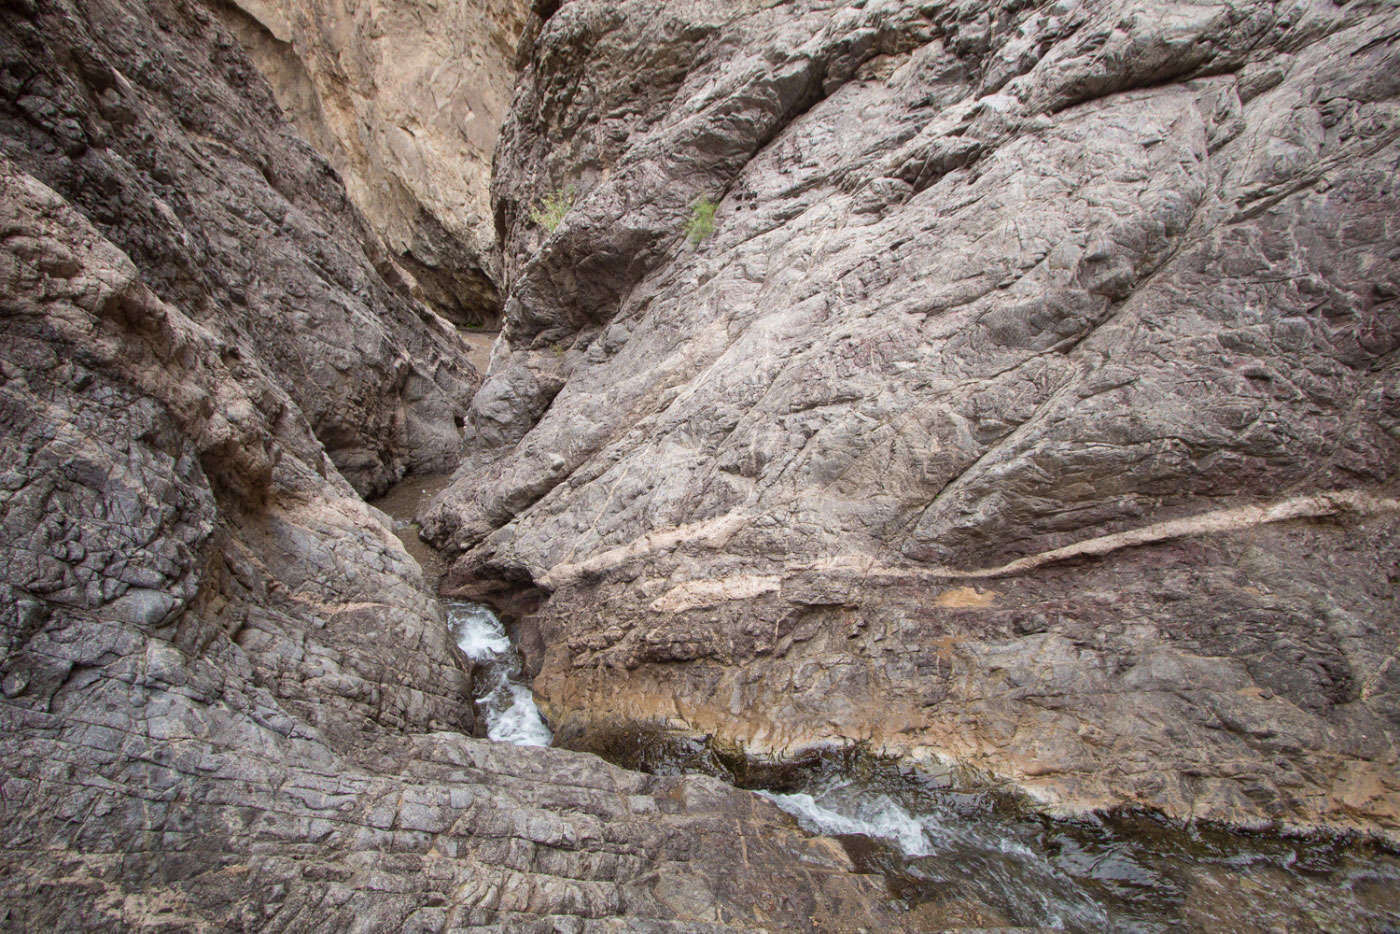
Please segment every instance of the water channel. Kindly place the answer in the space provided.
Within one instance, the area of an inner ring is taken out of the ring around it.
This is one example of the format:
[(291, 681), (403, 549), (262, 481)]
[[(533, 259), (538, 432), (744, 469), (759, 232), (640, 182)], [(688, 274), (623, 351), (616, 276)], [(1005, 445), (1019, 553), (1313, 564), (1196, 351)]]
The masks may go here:
[(794, 816), (804, 829), (839, 839), (859, 869), (885, 876), (893, 900), (936, 930), (1011, 928), (1085, 934), (1303, 934), (1400, 934), (1400, 850), (1380, 842), (1343, 835), (1254, 832), (1205, 823), (1185, 824), (1145, 812), (1117, 811), (1077, 821), (1047, 817), (1014, 792), (959, 777), (930, 775), (854, 748), (815, 750), (800, 760), (773, 762), (746, 756), (707, 738), (635, 726), (582, 744), (618, 765), (659, 774), (704, 773), (758, 792)]
[[(1253, 833), (1213, 825), (1185, 825), (1146, 813), (1119, 811), (1084, 820), (1050, 819), (1005, 790), (935, 778), (851, 748), (815, 751), (800, 761), (765, 762), (713, 744), (707, 737), (678, 734), (638, 725), (571, 743), (627, 768), (661, 774), (703, 773), (758, 792), (794, 817), (805, 830), (838, 838), (860, 870), (884, 876), (892, 901), (940, 928), (1023, 929), (1081, 934), (1286, 934), (1400, 934), (1400, 851), (1379, 841), (1324, 834)], [(490, 739), (528, 745), (550, 745), (553, 738), (520, 674), (520, 661), (505, 627), (489, 607), (473, 603), (445, 602), (449, 623), (461, 649), (475, 663), (476, 705)], [(418, 506), (447, 484), (444, 477), (405, 482), (376, 504), (396, 519), (396, 531), (434, 583), (442, 575), (442, 558), (420, 541), (412, 517)]]
[(446, 604), (449, 625), (461, 649), (474, 663), (474, 698), (478, 714), (486, 720), (488, 738), (520, 745), (549, 746), (553, 736), (534, 702), (531, 688), (521, 680), (521, 660), (503, 625), (490, 607), (470, 602), (452, 601)]

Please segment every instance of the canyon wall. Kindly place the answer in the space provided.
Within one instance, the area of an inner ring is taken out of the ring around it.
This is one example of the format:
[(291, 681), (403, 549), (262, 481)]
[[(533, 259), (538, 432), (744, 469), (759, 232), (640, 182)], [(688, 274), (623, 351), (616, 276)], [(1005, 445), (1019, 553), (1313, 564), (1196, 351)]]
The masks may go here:
[(510, 747), (472, 739), (471, 663), (455, 648), (441, 609), (382, 515), (359, 498), (411, 472), (442, 470), (457, 458), (464, 408), (479, 380), (450, 327), (416, 303), (330, 165), (285, 122), (267, 84), (209, 7), (193, 0), (12, 0), (0, 8), (0, 698), (0, 930), (590, 931), (899, 930), (903, 922), (884, 913), (882, 882), (860, 874), (832, 841), (807, 837), (771, 803), (704, 778), (664, 778), (620, 771), (580, 753)]
[[(438, 544), (460, 552), (453, 587), (543, 605), (523, 624), (537, 686), (561, 739), (578, 745), (617, 722), (650, 721), (778, 755), (833, 741), (1012, 784), (1053, 810), (1141, 804), (1179, 817), (1342, 826), (1400, 835), (1400, 616), (1395, 612), (1400, 314), (1400, 11), (1386, 2), (1047, 3), (574, 2), (536, 16), (512, 112), (502, 130), (492, 191), (508, 282), (504, 339), (467, 415), (467, 460), (423, 521)], [(553, 230), (531, 216), (550, 197), (570, 204)]]
[(351, 200), (362, 210), (395, 259), (435, 309), (461, 325), (493, 325), (499, 321), (501, 275), (488, 199), (488, 180), (497, 131), (511, 101), (516, 43), (529, 10), (525, 0), (441, 4), (424, 0), (370, 0), (366, 2), (227, 0), (215, 8), (267, 77), (287, 114), (344, 179)]

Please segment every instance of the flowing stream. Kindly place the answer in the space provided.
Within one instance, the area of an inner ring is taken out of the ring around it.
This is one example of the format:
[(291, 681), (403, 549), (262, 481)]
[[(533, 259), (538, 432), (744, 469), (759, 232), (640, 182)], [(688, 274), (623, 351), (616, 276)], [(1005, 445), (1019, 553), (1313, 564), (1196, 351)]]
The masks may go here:
[(805, 830), (840, 837), (860, 867), (885, 874), (894, 893), (908, 904), (990, 906), (999, 924), (1090, 934), (1166, 934), (1170, 932), (1400, 932), (1400, 860), (1396, 853), (1363, 841), (1302, 835), (1248, 834), (1216, 827), (1188, 827), (1142, 814), (1118, 814), (1092, 821), (1053, 821), (987, 795), (923, 786), (909, 773), (888, 765), (813, 773), (803, 782), (804, 790), (783, 793), (761, 792), (795, 817)]
[(553, 736), (534, 702), (531, 688), (521, 681), (521, 664), (519, 656), (502, 623), (488, 606), (476, 603), (454, 601), (446, 603), (448, 622), (460, 648), (476, 665), (473, 678), (477, 710), (486, 720), (488, 738), (522, 745), (549, 746)]
[[(758, 792), (795, 817), (802, 828), (839, 839), (860, 870), (884, 875), (892, 899), (934, 930), (1015, 928), (1076, 934), (1281, 934), (1400, 934), (1400, 852), (1381, 843), (1341, 836), (1252, 833), (1207, 825), (1190, 826), (1128, 811), (1089, 820), (1054, 820), (995, 790), (962, 788), (856, 751), (823, 751), (797, 762), (773, 763), (714, 746), (707, 738), (624, 725), (611, 735), (593, 735), (572, 743), (626, 768), (662, 774), (703, 773)], [(504, 626), (488, 606), (447, 601), (448, 622), (461, 650), (475, 662), (475, 701), (491, 739), (526, 745), (551, 745), (552, 736), (521, 677), (521, 663)], [(434, 586), (444, 569), (442, 559), (420, 541), (411, 518), (424, 501), (447, 483), (446, 478), (425, 478), (404, 483), (375, 504), (396, 518), (395, 529)]]
[[(503, 625), (489, 606), (463, 601), (444, 601), (449, 626), (460, 649), (474, 662), (473, 685), (477, 712), (486, 721), (488, 738), (522, 745), (549, 746), (553, 737), (534, 702), (531, 688), (521, 681), (521, 660)], [(450, 475), (414, 478), (401, 482), (373, 504), (394, 519), (393, 530), (423, 571), (426, 582), (434, 592), (447, 567), (443, 557), (419, 537), (420, 528), (414, 517), (420, 507), (450, 483)]]
[(805, 830), (838, 838), (860, 870), (884, 875), (891, 898), (931, 931), (1006, 928), (1074, 934), (1312, 934), (1400, 934), (1400, 852), (1379, 842), (1336, 835), (1251, 832), (1208, 824), (1187, 825), (1141, 812), (1114, 812), (1088, 820), (1051, 819), (1016, 796), (949, 777), (937, 778), (854, 749), (817, 751), (799, 761), (778, 762), (751, 758), (698, 737), (638, 726), (620, 729), (598, 742), (577, 744), (623, 766), (660, 774), (705, 773), (758, 792), (795, 817)]

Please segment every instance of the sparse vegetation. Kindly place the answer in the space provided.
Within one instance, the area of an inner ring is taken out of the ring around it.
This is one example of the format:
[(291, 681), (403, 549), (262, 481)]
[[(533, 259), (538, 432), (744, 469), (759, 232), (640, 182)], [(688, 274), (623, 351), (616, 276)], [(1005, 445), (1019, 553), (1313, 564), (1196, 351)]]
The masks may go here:
[(572, 206), (575, 196), (575, 189), (571, 186), (563, 190), (558, 190), (544, 197), (530, 212), (530, 219), (550, 233), (556, 230)]
[(710, 236), (715, 230), (715, 214), (718, 204), (706, 196), (702, 196), (692, 207), (691, 215), (686, 224), (685, 231), (687, 237), (692, 243), (697, 245)]

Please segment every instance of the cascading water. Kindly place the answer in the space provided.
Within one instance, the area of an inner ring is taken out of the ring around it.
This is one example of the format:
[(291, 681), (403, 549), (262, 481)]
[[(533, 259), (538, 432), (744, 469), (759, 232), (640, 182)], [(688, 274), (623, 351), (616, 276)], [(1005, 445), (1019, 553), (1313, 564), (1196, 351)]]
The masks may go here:
[(1400, 934), (1400, 852), (1383, 842), (1316, 833), (1248, 832), (1207, 824), (1181, 824), (1145, 812), (1121, 811), (1077, 819), (1055, 819), (1038, 812), (1023, 799), (963, 773), (934, 774), (871, 755), (858, 748), (816, 750), (787, 761), (750, 756), (700, 735), (670, 732), (653, 725), (623, 726), (572, 743), (629, 768), (659, 774), (705, 773), (757, 792), (794, 816), (805, 830), (838, 838), (860, 871), (884, 875), (892, 898), (931, 930), (1018, 929), (1080, 934), (1274, 934), (1283, 930), (1319, 934)]
[(1081, 934), (1173, 934), (1177, 932), (1234, 931), (1400, 932), (1400, 861), (1393, 850), (1346, 839), (1241, 833), (1203, 827), (1186, 828), (1143, 815), (1126, 814), (1085, 821), (1053, 821), (1001, 805), (989, 796), (928, 788), (893, 769), (857, 768), (855, 772), (818, 770), (807, 777), (802, 791), (758, 792), (794, 816), (807, 831), (867, 842), (855, 850), (867, 870), (883, 872), (908, 903), (966, 901), (996, 907), (1010, 924)]
[(474, 676), (477, 708), (486, 719), (488, 738), (520, 745), (549, 746), (553, 736), (535, 704), (530, 687), (520, 681), (521, 669), (520, 659), (501, 622), (488, 606), (468, 602), (447, 602), (448, 624), (461, 649), (477, 666)]
[[(529, 686), (521, 682), (521, 661), (501, 622), (488, 606), (464, 601), (445, 601), (448, 623), (462, 651), (475, 663), (474, 682), (476, 707), (486, 721), (488, 738), (520, 745), (549, 746), (552, 742), (552, 735), (536, 706)], [(402, 482), (373, 504), (394, 518), (393, 530), (422, 569), (427, 583), (434, 589), (446, 568), (445, 560), (421, 539), (419, 526), (413, 517), (427, 500), (450, 482), (450, 475), (417, 477)]]
[[(821, 783), (812, 793), (758, 792), (791, 813), (807, 831), (834, 836), (863, 836), (885, 843), (911, 879), (959, 889), (982, 900), (1005, 905), (1018, 923), (1079, 931), (1111, 930), (1109, 912), (1045, 855), (1023, 844), (1000, 823), (972, 821), (947, 802), (932, 800), (900, 802), (897, 797), (852, 780), (839, 778)], [(1006, 895), (1020, 893), (1012, 900)]]
[[(707, 739), (624, 726), (596, 747), (580, 745), (624, 767), (661, 774), (704, 773), (758, 791), (794, 816), (809, 831), (838, 837), (862, 871), (884, 874), (893, 897), (912, 911), (932, 910), (930, 929), (1015, 926), (1077, 934), (1129, 934), (1323, 932), (1330, 934), (1398, 934), (1400, 926), (1400, 853), (1383, 844), (1318, 835), (1253, 834), (1177, 824), (1130, 813), (1077, 821), (1054, 821), (993, 794), (954, 787), (880, 761), (838, 751), (788, 766), (714, 749)], [(461, 648), (475, 663), (476, 702), (491, 739), (527, 745), (552, 745), (552, 737), (521, 677), (521, 663), (502, 624), (488, 606), (448, 601), (448, 622)], [(401, 485), (377, 504), (399, 520), (394, 527), (433, 585), (444, 569), (442, 558), (421, 542), (411, 517), (449, 478), (419, 478)], [(966, 904), (995, 912), (995, 925), (985, 916), (975, 923), (958, 915)]]

